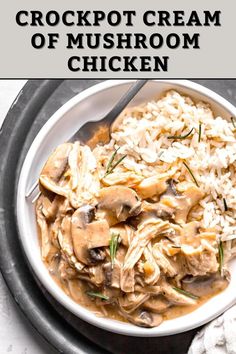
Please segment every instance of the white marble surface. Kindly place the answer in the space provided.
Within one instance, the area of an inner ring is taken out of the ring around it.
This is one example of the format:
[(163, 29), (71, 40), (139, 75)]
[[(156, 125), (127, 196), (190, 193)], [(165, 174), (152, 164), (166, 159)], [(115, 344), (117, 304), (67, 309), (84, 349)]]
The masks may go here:
[[(49, 354), (53, 353), (46, 343), (45, 343), (30, 325), (15, 304), (8, 290), (0, 273), (0, 354)], [(12, 103), (20, 90), (26, 82), (25, 80), (0, 80), (0, 127)]]
[(0, 80), (0, 127), (11, 105), (18, 93), (24, 85), (26, 82), (26, 80)]

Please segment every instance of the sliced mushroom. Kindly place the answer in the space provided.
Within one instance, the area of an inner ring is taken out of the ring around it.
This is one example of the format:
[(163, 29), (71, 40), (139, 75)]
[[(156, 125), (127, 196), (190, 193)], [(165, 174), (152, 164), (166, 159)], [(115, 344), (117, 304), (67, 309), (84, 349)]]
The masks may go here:
[(110, 230), (111, 233), (118, 234), (121, 240), (121, 242), (124, 246), (128, 247), (131, 241), (134, 236), (134, 229), (128, 225), (126, 224), (122, 224), (122, 223), (111, 227)]
[(97, 252), (96, 250), (91, 253), (91, 250), (109, 246), (110, 239), (110, 235), (109, 226), (106, 220), (97, 220), (93, 221), (93, 207), (89, 206), (83, 206), (75, 211), (72, 217), (71, 221), (72, 225), (71, 230), (74, 249), (75, 254), (78, 260), (85, 264), (90, 265), (95, 263), (95, 253), (100, 253), (100, 261), (101, 259), (101, 251)]
[(176, 189), (176, 181), (172, 178), (168, 180), (167, 181), (167, 185), (168, 185), (167, 189), (165, 193), (170, 195), (179, 196), (179, 194), (177, 190)]
[(150, 312), (149, 311), (141, 310), (138, 316), (132, 318), (134, 319), (133, 323), (141, 327), (150, 328), (159, 326), (162, 322), (163, 321), (163, 317), (159, 314)]
[(196, 300), (186, 296), (185, 295), (181, 293), (176, 291), (172, 285), (168, 283), (164, 280), (162, 280), (161, 285), (160, 283), (162, 294), (173, 304), (179, 305), (183, 306), (194, 305), (196, 304)]
[(105, 285), (109, 287), (111, 286), (112, 280), (112, 271), (113, 271), (111, 262), (109, 262), (103, 265), (103, 269), (105, 277)]
[(78, 211), (76, 211), (74, 214), (74, 219), (76, 218), (77, 221), (82, 228), (85, 228), (87, 224), (91, 223), (94, 220), (95, 216), (95, 210), (93, 206), (89, 205), (85, 205), (76, 210)]
[(159, 295), (157, 296), (153, 296), (145, 302), (142, 306), (147, 310), (151, 311), (155, 313), (162, 313), (166, 311), (171, 305), (171, 304), (163, 295)]
[(129, 222), (132, 227), (137, 228), (139, 224), (143, 223), (146, 219), (147, 220), (151, 218), (154, 218), (171, 221), (174, 221), (174, 210), (158, 202), (159, 203), (152, 203), (145, 201), (143, 201), (141, 205), (141, 210), (139, 214), (129, 219)]
[(186, 220), (190, 210), (202, 199), (204, 195), (200, 188), (191, 182), (181, 182), (176, 185), (176, 188), (179, 193), (181, 193), (182, 198), (180, 197), (175, 197), (178, 201), (177, 210), (175, 216), (175, 221), (178, 222), (186, 222)]
[(92, 248), (88, 250), (89, 257), (92, 263), (96, 263), (101, 262), (105, 260), (106, 255), (105, 251), (101, 248), (97, 247), (98, 248)]
[(110, 187), (102, 188), (98, 195), (98, 204), (97, 206), (98, 210), (105, 212), (104, 216), (108, 221), (110, 226), (111, 226), (119, 222), (125, 221), (128, 218), (139, 213), (141, 205), (141, 203), (135, 191), (127, 187), (123, 186), (112, 186)]
[(148, 300), (150, 294), (142, 293), (131, 292), (133, 293), (124, 294), (124, 296), (123, 296), (118, 299), (120, 308), (122, 308), (125, 312), (130, 313), (137, 309), (138, 307), (146, 301)]
[(173, 220), (174, 218), (174, 210), (166, 205), (165, 204), (157, 203), (152, 203), (144, 202), (142, 205), (142, 213), (147, 217), (151, 215), (162, 219), (163, 220)]
[(130, 322), (136, 325), (141, 327), (150, 328), (159, 326), (162, 322), (163, 321), (163, 317), (159, 314), (155, 313), (142, 309), (139, 309), (130, 314), (126, 313), (123, 311), (121, 311), (122, 315)]
[(56, 148), (54, 152), (50, 156), (43, 168), (41, 172), (39, 180), (42, 186), (48, 190), (56, 194), (66, 197), (68, 197), (70, 189), (67, 185), (67, 182), (66, 178), (62, 178), (66, 169), (68, 165), (68, 157), (70, 152), (72, 148), (72, 144), (68, 143), (65, 143)]
[(60, 145), (59, 145), (49, 157), (42, 170), (40, 176), (44, 176), (48, 178), (50, 180), (57, 183), (60, 179), (66, 168), (68, 163), (68, 157), (73, 145), (70, 143), (65, 143)]
[(121, 267), (119, 263), (117, 262), (115, 263), (113, 267), (112, 266), (110, 262), (103, 266), (103, 268), (105, 276), (105, 285), (109, 287), (120, 288), (120, 271)]
[(53, 181), (52, 181), (46, 176), (40, 176), (39, 180), (41, 185), (45, 188), (56, 194), (57, 194), (66, 198), (69, 198), (70, 194), (70, 189), (66, 186), (60, 186)]
[(186, 222), (188, 215), (190, 211), (199, 201), (204, 196), (200, 189), (196, 185), (191, 182), (185, 182), (187, 181), (176, 184), (176, 190), (178, 194), (174, 193), (173, 188), (171, 193), (166, 192), (160, 197), (160, 202), (156, 205), (163, 209), (163, 204), (170, 212), (172, 209), (172, 214), (174, 214), (174, 218), (175, 222), (182, 224)]
[(155, 215), (163, 220), (168, 220), (173, 221), (175, 217), (174, 216), (174, 211), (170, 208), (169, 207), (159, 203), (158, 202), (155, 209), (156, 213), (157, 214)]
[(223, 290), (224, 289), (228, 286), (228, 282), (226, 278), (221, 277), (220, 273), (216, 273), (214, 274), (206, 276), (192, 277), (191, 278), (192, 282), (186, 282), (186, 279), (183, 279), (182, 283), (183, 285), (183, 289), (197, 296), (211, 296), (216, 293)]

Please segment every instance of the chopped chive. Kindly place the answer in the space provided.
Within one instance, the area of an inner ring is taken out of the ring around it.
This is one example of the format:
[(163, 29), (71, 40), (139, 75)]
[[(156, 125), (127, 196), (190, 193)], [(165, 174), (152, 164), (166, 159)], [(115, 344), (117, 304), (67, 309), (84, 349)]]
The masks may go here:
[(127, 155), (125, 155), (121, 157), (111, 168), (109, 173), (111, 173), (117, 165), (121, 163), (122, 162), (124, 158), (126, 158)]
[(119, 148), (115, 150), (115, 151), (112, 155), (107, 165), (105, 175), (104, 173), (104, 177), (105, 177), (112, 172), (113, 172), (114, 168), (124, 159), (127, 155), (122, 156), (113, 166), (113, 162), (116, 156), (118, 151), (120, 148), (119, 146)]
[(183, 135), (179, 135), (169, 136), (168, 139), (184, 139), (191, 135), (192, 131), (193, 133), (194, 128), (192, 128), (187, 134)]
[(198, 188), (199, 186), (199, 185), (194, 175), (188, 165), (184, 162), (183, 163), (184, 165), (187, 169), (191, 176), (193, 180), (197, 186)]
[(181, 246), (177, 245), (171, 245), (172, 248), (181, 249)]
[(91, 297), (96, 298), (98, 298), (102, 300), (107, 301), (109, 300), (109, 297), (103, 294), (98, 292), (88, 291), (87, 294), (88, 295)]
[(225, 198), (223, 198), (224, 210), (226, 213), (228, 210), (228, 206)]
[(236, 128), (235, 119), (235, 117), (231, 117), (231, 121), (234, 129)]
[(173, 287), (174, 290), (186, 296), (195, 300), (199, 299), (199, 297), (189, 292), (177, 287)]
[(119, 148), (115, 150), (110, 159), (107, 165), (106, 171), (105, 174), (106, 175), (109, 171), (111, 167), (115, 157), (116, 156), (118, 151), (120, 148), (119, 146)]
[(222, 276), (223, 263), (224, 261), (224, 251), (222, 241), (220, 241), (218, 250), (219, 260), (219, 271)]
[(120, 235), (118, 234), (112, 233), (110, 242), (109, 247), (110, 245), (110, 251), (111, 263), (113, 269), (115, 257), (117, 251), (119, 238)]
[(202, 123), (199, 123), (198, 137), (198, 142), (202, 141), (201, 140), (202, 128)]

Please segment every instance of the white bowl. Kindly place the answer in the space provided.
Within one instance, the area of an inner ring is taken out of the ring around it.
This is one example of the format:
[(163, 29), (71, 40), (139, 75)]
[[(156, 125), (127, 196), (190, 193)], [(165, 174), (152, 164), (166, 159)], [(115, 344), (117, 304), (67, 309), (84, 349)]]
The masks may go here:
[[(79, 305), (66, 295), (57, 284), (53, 281), (41, 259), (33, 205), (30, 200), (26, 199), (25, 195), (34, 181), (36, 181), (43, 166), (49, 155), (56, 146), (65, 141), (85, 122), (89, 120), (99, 119), (117, 102), (119, 97), (127, 90), (132, 80), (109, 80), (94, 86), (77, 95), (61, 107), (48, 121), (42, 128), (36, 137), (29, 150), (22, 168), (18, 187), (17, 202), (17, 217), (20, 236), (25, 253), (36, 275), (48, 291), (67, 309), (82, 319), (100, 328), (125, 335), (149, 337), (170, 335), (186, 331), (199, 326), (215, 318), (236, 302), (236, 260), (232, 261), (230, 265), (232, 276), (229, 286), (222, 292), (191, 313), (175, 319), (165, 321), (158, 327), (150, 329), (142, 328), (129, 324), (109, 319), (96, 317), (93, 313)], [(170, 89), (176, 89), (182, 93), (190, 96), (195, 100), (203, 100), (210, 103), (214, 112), (225, 117), (236, 116), (236, 108), (219, 95), (204, 87), (190, 81), (182, 80), (152, 80), (146, 84), (134, 99), (132, 105), (139, 104)]]

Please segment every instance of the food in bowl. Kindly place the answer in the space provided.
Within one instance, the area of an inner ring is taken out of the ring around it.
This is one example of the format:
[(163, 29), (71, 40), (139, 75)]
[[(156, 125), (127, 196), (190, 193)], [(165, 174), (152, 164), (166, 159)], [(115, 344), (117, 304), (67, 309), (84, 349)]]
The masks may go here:
[(118, 123), (113, 125), (110, 143), (103, 146), (98, 144), (92, 151), (88, 146), (82, 146), (79, 142), (62, 144), (50, 155), (39, 177), (41, 193), (36, 202), (36, 216), (39, 232), (42, 258), (52, 277), (65, 292), (78, 303), (100, 316), (128, 322), (144, 327), (157, 327), (162, 321), (189, 313), (228, 286), (230, 279), (228, 262), (236, 253), (236, 234), (235, 215), (236, 197), (234, 164), (236, 156), (235, 122), (215, 117), (209, 105), (202, 102), (197, 103), (175, 91), (169, 91), (160, 98), (137, 107), (127, 109)]

